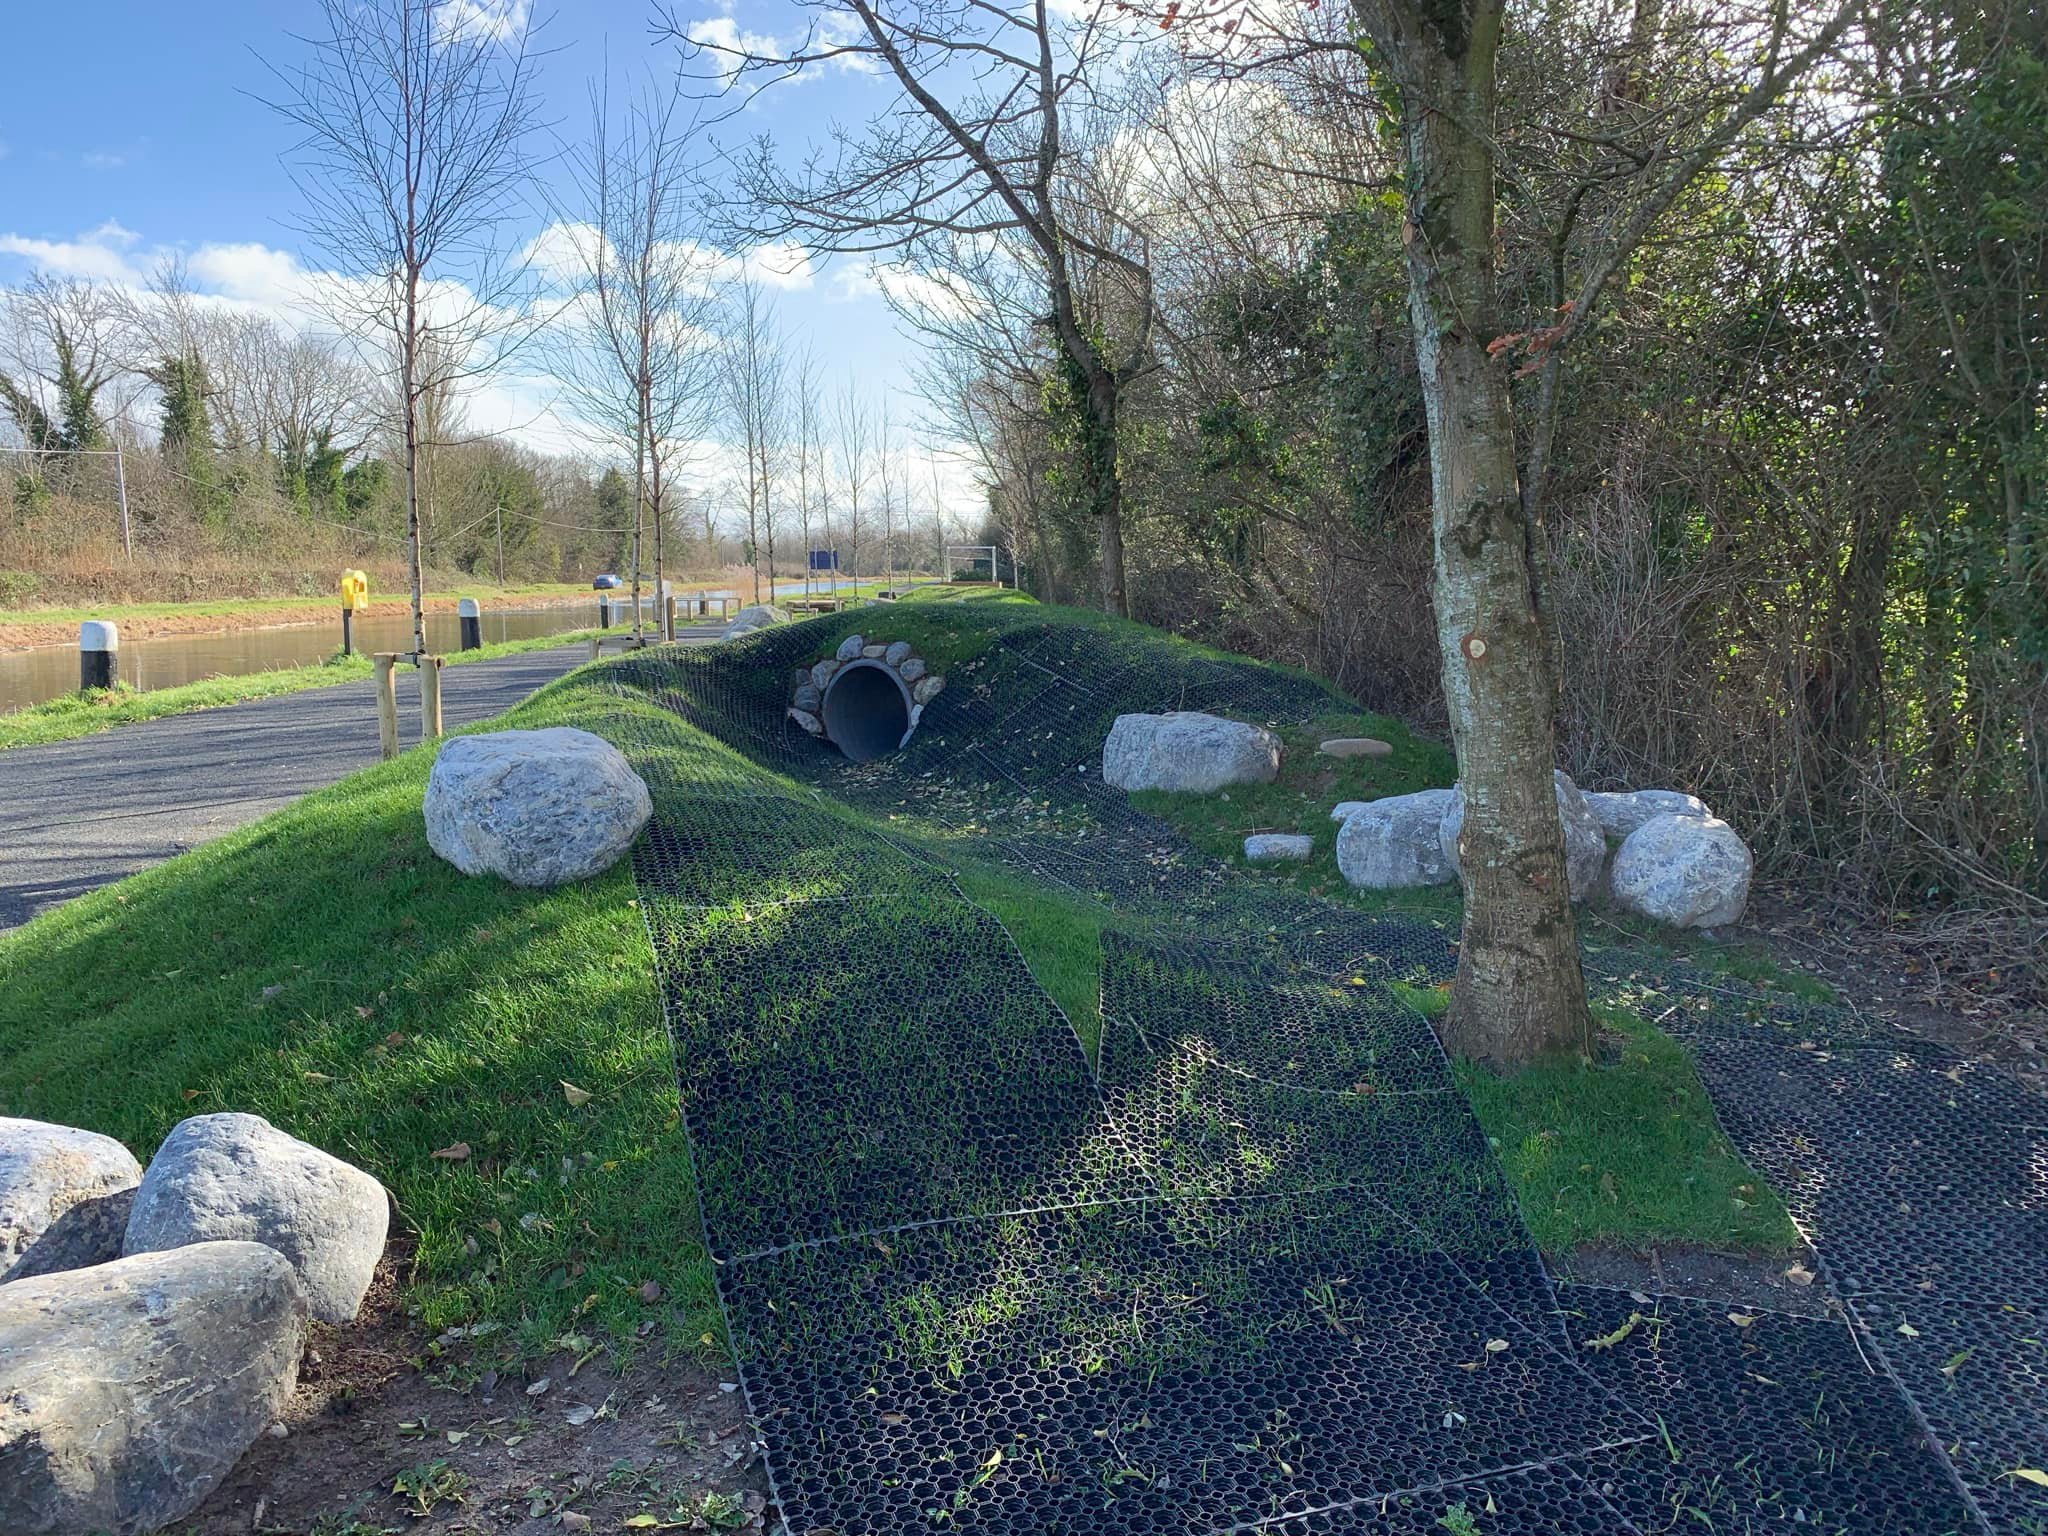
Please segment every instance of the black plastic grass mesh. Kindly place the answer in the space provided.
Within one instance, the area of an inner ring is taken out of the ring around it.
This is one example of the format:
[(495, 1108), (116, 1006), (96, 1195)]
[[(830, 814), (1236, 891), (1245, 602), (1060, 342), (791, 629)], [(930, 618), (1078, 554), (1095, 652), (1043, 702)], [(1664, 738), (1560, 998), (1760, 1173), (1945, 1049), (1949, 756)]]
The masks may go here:
[[(2048, 1496), (2012, 1472), (2048, 1460), (2044, 1134), (2039, 1104), (1987, 1072), (1827, 1010), (1612, 948), (1589, 955), (1589, 974), (1691, 1043), (1729, 1131), (1818, 1240), (1843, 1299), (1839, 1316), (1812, 1320), (1574, 1287), (1560, 1302), (1430, 1028), (1389, 983), (1449, 976), (1453, 937), (1427, 922), (1382, 919), (1229, 870), (1101, 785), (1100, 744), (1118, 713), (1193, 708), (1288, 724), (1348, 706), (1317, 683), (1147, 637), (969, 605), (950, 610), (948, 683), (903, 751), (855, 766), (785, 720), (792, 670), (832, 651), (844, 620), (781, 627), (716, 649), (638, 652), (609, 668), (619, 705), (600, 722), (651, 784), (657, 812), (634, 862), (675, 1044), (708, 1246), (782, 1516), (794, 1536), (930, 1532), (1281, 1532), (2044, 1531)], [(1101, 917), (1100, 1038), (1093, 1056), (1002, 925), (956, 876), (971, 865), (1083, 905)]]

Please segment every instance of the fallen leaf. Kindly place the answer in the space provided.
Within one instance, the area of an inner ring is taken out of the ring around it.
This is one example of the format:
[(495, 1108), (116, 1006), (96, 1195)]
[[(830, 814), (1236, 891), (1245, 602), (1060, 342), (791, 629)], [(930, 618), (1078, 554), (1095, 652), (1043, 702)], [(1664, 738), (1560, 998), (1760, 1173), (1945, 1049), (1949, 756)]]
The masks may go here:
[(566, 1100), (571, 1107), (580, 1107), (588, 1103), (592, 1097), (591, 1093), (564, 1080), (561, 1084), (564, 1091)]
[(528, 1385), (525, 1389), (525, 1394), (529, 1396), (537, 1396), (546, 1392), (551, 1385), (551, 1378), (543, 1377)]
[(1494, 1338), (1488, 1340), (1485, 1345), (1485, 1349), (1488, 1354), (1497, 1354), (1505, 1352), (1510, 1348), (1509, 1341), (1502, 1338)]
[(200, 1091), (195, 1089), (187, 1089), (182, 1091), (182, 1097), (186, 1102), (190, 1102), (198, 1097)]
[(575, 1404), (568, 1409), (565, 1415), (567, 1422), (572, 1426), (580, 1426), (589, 1422), (595, 1415), (596, 1411), (593, 1407), (583, 1404)]
[(434, 1159), (455, 1162), (467, 1161), (471, 1155), (471, 1146), (466, 1142), (457, 1142), (445, 1147), (434, 1151), (429, 1155)]
[(1815, 1274), (1799, 1263), (1795, 1263), (1783, 1272), (1785, 1279), (1798, 1286), (1810, 1286), (1816, 1278)]
[(2034, 1468), (2014, 1468), (2000, 1475), (2004, 1477), (2024, 1481), (2048, 1489), (2048, 1472)]
[(1643, 1320), (1643, 1315), (1638, 1311), (1632, 1311), (1628, 1319), (1610, 1334), (1597, 1338), (1583, 1341), (1583, 1347), (1595, 1350), (1605, 1350), (1613, 1348), (1626, 1339)]
[(1899, 1325), (1897, 1331), (1900, 1335), (1910, 1338), (1916, 1338), (1920, 1336), (1920, 1332), (1907, 1321), (1902, 1321)]
[(1749, 1328), (1757, 1319), (1756, 1314), (1745, 1314), (1737, 1312), (1729, 1312), (1727, 1316), (1729, 1322), (1740, 1328)]
[(564, 1510), (557, 1516), (563, 1530), (582, 1532), (592, 1530), (592, 1521), (590, 1516), (578, 1512)]
[(312, 1083), (332, 1083), (335, 1079), (327, 1074), (309, 1070), (302, 1073), (303, 1080)]
[(661, 1299), (662, 1292), (659, 1283), (649, 1279), (639, 1287), (638, 1293), (644, 1304), (654, 1304)]

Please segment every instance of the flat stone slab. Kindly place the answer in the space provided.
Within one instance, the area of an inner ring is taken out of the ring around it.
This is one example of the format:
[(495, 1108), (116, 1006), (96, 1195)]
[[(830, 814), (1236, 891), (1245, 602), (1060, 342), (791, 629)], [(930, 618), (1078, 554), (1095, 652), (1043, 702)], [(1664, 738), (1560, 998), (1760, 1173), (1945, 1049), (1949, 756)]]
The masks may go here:
[(1313, 855), (1315, 841), (1310, 836), (1298, 834), (1265, 833), (1248, 836), (1243, 845), (1244, 855), (1248, 862), (1256, 864), (1306, 861)]
[(1383, 758), (1391, 755), (1393, 748), (1389, 743), (1371, 737), (1354, 737), (1350, 738), (1335, 738), (1322, 741), (1318, 748), (1319, 753), (1339, 758), (1365, 757), (1370, 758)]

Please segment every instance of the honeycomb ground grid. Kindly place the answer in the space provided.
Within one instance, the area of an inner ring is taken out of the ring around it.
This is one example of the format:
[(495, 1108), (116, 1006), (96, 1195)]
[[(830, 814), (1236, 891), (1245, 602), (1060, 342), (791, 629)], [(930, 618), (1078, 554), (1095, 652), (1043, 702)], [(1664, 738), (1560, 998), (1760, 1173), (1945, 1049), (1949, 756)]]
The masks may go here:
[[(1946, 1471), (1953, 1461), (1990, 1529), (2025, 1531), (2042, 1518), (1998, 1461), (2019, 1456), (2044, 1402), (2027, 1253), (2040, 1251), (2041, 1107), (1942, 1047), (1896, 1038), (1850, 1011), (1611, 947), (1588, 953), (1588, 975), (1691, 1046), (1730, 1138), (1782, 1189), (1858, 1308), (1897, 1290), (1947, 1306), (1925, 1339), (1852, 1337), (1843, 1323), (1712, 1327), (1670, 1299), (1658, 1363), (1731, 1408), (1690, 1425), (1684, 1477), (1657, 1461), (1678, 1410), (1663, 1377), (1640, 1381), (1584, 1341), (1533, 1250), (1485, 1140), (1392, 982), (1447, 979), (1456, 937), (1434, 922), (1381, 918), (1231, 871), (1100, 783), (1101, 736), (1118, 712), (1191, 707), (1284, 726), (1352, 705), (1309, 679), (1197, 655), (1153, 637), (1011, 614), (960, 614), (971, 644), (901, 753), (851, 766), (786, 722), (788, 671), (835, 642), (832, 620), (811, 621), (701, 652), (643, 651), (605, 668), (622, 705), (604, 724), (655, 790), (657, 816), (636, 871), (682, 1074), (686, 1125), (739, 1368), (792, 1533), (938, 1529), (1433, 1530), (1460, 1499), (1480, 1531), (1671, 1528), (1705, 1492), (1757, 1523), (1847, 1517), (1855, 1530), (1984, 1529)], [(1056, 886), (1104, 915), (1101, 1059), (1092, 1063), (1001, 927), (951, 880), (964, 861)], [(1455, 1357), (1484, 1318), (1520, 1368), (1551, 1373), (1508, 1428), (1489, 1421), (1464, 1450), (1402, 1417), (1370, 1420), (1404, 1345), (1429, 1382), (1506, 1393), (1509, 1376)], [(1272, 1398), (1270, 1363), (1286, 1354), (1352, 1386), (1370, 1433), (1328, 1414), (1311, 1428), (1214, 1418)], [(1766, 1349), (1844, 1403), (1789, 1440), (1765, 1424), (1767, 1386), (1741, 1373)], [(1194, 1214), (1249, 1207), (1334, 1210), (1311, 1247), (1263, 1256)], [(1020, 1439), (973, 1452), (996, 1393), (1030, 1388)], [(1350, 1350), (1348, 1305), (1368, 1292), (1383, 1299), (1378, 1348)], [(2013, 1356), (2012, 1368), (1945, 1373), (1931, 1355), (1945, 1328), (1974, 1363)], [(1160, 1423), (1169, 1388), (1213, 1415), (1183, 1434)], [(778, 1156), (790, 1175), (767, 1199), (747, 1192)], [(1654, 1427), (1610, 1446), (1608, 1413)], [(1950, 1459), (1901, 1432), (1925, 1418)], [(807, 1058), (831, 1079), (815, 1093), (797, 1081)], [(918, 1406), (868, 1409), (884, 1385)], [(1791, 1467), (1775, 1497), (1753, 1469)], [(953, 1340), (935, 1368), (911, 1347)], [(921, 1104), (944, 1110), (918, 1147)]]

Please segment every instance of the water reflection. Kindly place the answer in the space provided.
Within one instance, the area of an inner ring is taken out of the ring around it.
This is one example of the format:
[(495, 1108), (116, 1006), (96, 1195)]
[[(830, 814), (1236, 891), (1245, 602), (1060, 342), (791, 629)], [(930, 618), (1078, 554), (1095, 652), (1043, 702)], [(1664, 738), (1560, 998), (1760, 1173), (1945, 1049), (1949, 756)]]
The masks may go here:
[[(323, 623), (243, 629), (122, 641), (118, 654), (118, 676), (132, 688), (153, 690), (220, 676), (232, 676), (320, 662), (341, 649), (339, 613)], [(79, 683), (79, 659), (75, 646), (57, 646), (0, 655), (0, 713), (76, 691)], [(481, 628), (485, 643), (530, 638), (597, 625), (599, 604), (594, 600), (521, 610), (484, 610)], [(353, 628), (358, 652), (411, 650), (411, 618), (402, 613), (358, 616)], [(453, 612), (427, 615), (427, 641), (432, 651), (450, 654), (460, 648), (459, 620)]]

